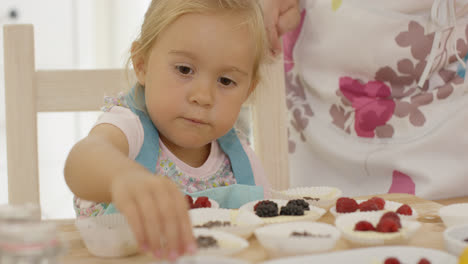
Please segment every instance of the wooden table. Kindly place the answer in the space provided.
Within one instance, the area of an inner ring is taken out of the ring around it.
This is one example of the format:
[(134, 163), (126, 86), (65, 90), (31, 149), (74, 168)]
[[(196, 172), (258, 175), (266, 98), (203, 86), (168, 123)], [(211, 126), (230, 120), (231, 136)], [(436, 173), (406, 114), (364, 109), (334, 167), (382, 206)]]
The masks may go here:
[[(446, 204), (462, 202), (468, 202), (468, 197), (457, 198), (453, 199), (441, 200), (441, 203), (426, 200), (407, 194), (384, 194), (378, 196), (384, 199), (408, 204), (417, 210), (420, 216), (418, 220), (423, 223), (421, 227), (410, 241), (408, 245), (436, 249), (445, 250), (442, 232), (446, 229), (440, 218), (437, 216), (439, 208)], [(94, 257), (89, 254), (71, 220), (58, 221), (61, 238), (69, 245), (68, 253), (61, 259), (61, 263), (66, 264), (75, 264), (86, 263), (105, 264), (109, 263), (122, 264), (132, 263), (133, 264), (154, 262), (154, 259), (146, 255), (139, 255), (126, 258), (114, 259), (105, 259)], [(264, 261), (270, 259), (266, 251), (253, 236), (249, 239), (250, 247), (233, 257), (245, 260), (252, 263)], [(338, 242), (334, 250), (335, 251), (350, 249), (350, 245), (342, 237)], [(318, 222), (334, 224), (334, 216), (328, 211)], [(366, 199), (370, 197), (359, 197), (359, 199)]]

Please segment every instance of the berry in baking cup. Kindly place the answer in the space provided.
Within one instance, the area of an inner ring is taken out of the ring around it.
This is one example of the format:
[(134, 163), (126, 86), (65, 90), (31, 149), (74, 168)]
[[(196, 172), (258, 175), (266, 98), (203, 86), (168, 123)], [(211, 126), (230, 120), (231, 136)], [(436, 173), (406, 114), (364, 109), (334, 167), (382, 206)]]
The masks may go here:
[(248, 238), (252, 235), (254, 230), (264, 224), (260, 217), (251, 212), (243, 210), (238, 210), (214, 208), (203, 208), (205, 209), (190, 210), (189, 213), (193, 228), (204, 228), (227, 232), (244, 238)]
[(336, 227), (342, 232), (342, 236), (353, 245), (358, 246), (372, 246), (389, 245), (406, 244), (413, 234), (420, 228), (421, 224), (415, 221), (400, 219), (396, 213), (390, 213), (382, 211), (376, 211), (372, 212), (358, 212), (350, 214), (345, 214), (338, 216), (335, 222)]
[(336, 205), (330, 208), (330, 212), (336, 217), (341, 215), (358, 212), (370, 212), (374, 211), (383, 212), (389, 211), (396, 212), (402, 219), (411, 220), (417, 219), (418, 215), (417, 211), (413, 208), (405, 204), (400, 203), (383, 199), (379, 197), (373, 197), (367, 200), (356, 200), (352, 198), (342, 197), (337, 200)]
[[(241, 206), (239, 210), (244, 210), (255, 213), (266, 224), (299, 221), (314, 221), (323, 216), (327, 212), (322, 208), (312, 206), (304, 201), (299, 201), (302, 199), (288, 200), (270, 199), (272, 200), (260, 200), (247, 203)], [(307, 206), (307, 208), (303, 207)]]

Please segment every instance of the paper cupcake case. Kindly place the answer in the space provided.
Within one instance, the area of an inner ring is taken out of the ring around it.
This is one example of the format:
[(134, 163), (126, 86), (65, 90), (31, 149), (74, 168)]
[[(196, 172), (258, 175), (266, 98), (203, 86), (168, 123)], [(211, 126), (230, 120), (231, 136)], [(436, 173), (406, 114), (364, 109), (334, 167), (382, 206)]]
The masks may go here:
[[(316, 186), (314, 187), (302, 187), (292, 188), (285, 190), (281, 191), (271, 190), (272, 196), (274, 198), (286, 200), (299, 199), (303, 199), (307, 201), (310, 205), (326, 209), (328, 209), (335, 204), (336, 200), (342, 195), (342, 191), (338, 188), (325, 186)], [(320, 200), (315, 200), (318, 198)]]
[(90, 217), (76, 220), (75, 224), (83, 240), (86, 247), (91, 254), (100, 257), (123, 257), (132, 255), (138, 253), (138, 245), (134, 236), (124, 216), (120, 214), (111, 214), (109, 215), (105, 215), (94, 217)]
[(263, 224), (262, 219), (253, 213), (248, 211), (244, 211), (228, 209), (210, 208), (202, 208), (198, 209), (194, 209), (189, 211), (189, 213), (193, 227), (204, 224), (210, 221), (230, 222), (231, 226), (214, 227), (208, 229), (227, 232), (244, 238), (248, 238), (252, 235), (254, 230)]
[[(287, 222), (304, 221), (315, 221), (322, 217), (326, 213), (325, 209), (310, 205), (310, 211), (304, 211), (304, 215), (300, 216), (287, 216), (281, 215), (273, 217), (260, 217), (264, 224), (270, 224)], [(261, 200), (251, 202), (247, 203), (240, 207), (239, 210), (243, 210), (251, 212), (255, 214), (254, 207), (258, 202), (263, 201)], [(278, 210), (280, 210), (282, 206), (286, 206), (289, 200), (271, 199), (265, 199), (271, 201), (272, 201), (278, 204)]]
[(353, 245), (358, 246), (372, 246), (391, 245), (406, 244), (415, 232), (420, 228), (421, 224), (418, 222), (409, 220), (401, 219), (401, 224), (402, 226), (398, 232), (390, 233), (384, 233), (372, 231), (354, 231), (355, 224), (360, 221), (367, 221), (373, 224), (375, 227), (384, 213), (383, 211), (375, 211), (373, 212), (360, 212), (349, 214), (339, 215), (335, 222), (335, 226), (341, 231), (343, 237)]
[[(389, 211), (396, 212), (399, 207), (403, 205), (404, 204), (392, 201), (385, 200), (385, 205), (383, 210), (373, 211), (369, 211), (372, 212), (385, 212)], [(412, 215), (406, 215), (398, 214), (403, 221), (403, 219), (408, 220), (414, 220), (418, 218), (418, 212), (412, 207), (411, 206), (412, 211)], [(354, 212), (344, 213), (338, 213), (336, 210), (336, 205), (331, 208), (330, 207), (330, 211), (335, 217), (348, 214), (356, 213), (360, 212), (358, 208), (358, 210)], [(358, 204), (367, 200), (355, 200)]]
[[(243, 261), (243, 260), (225, 257), (215, 256), (186, 256), (179, 258), (176, 262), (176, 264), (249, 264), (249, 262)], [(163, 264), (160, 262), (154, 262), (150, 264)], [(166, 263), (168, 262), (163, 262)]]
[(235, 235), (226, 232), (201, 228), (192, 229), (195, 237), (203, 236), (211, 236), (218, 241), (218, 247), (202, 248), (198, 248), (196, 255), (199, 256), (227, 256), (235, 254), (245, 249), (249, 246), (249, 243), (244, 239)]
[[(309, 222), (295, 222), (293, 223), (288, 223), (274, 224), (259, 228), (255, 230), (255, 235), (264, 248), (269, 252), (270, 256), (274, 257), (309, 254), (328, 251), (334, 248), (340, 236), (340, 232), (338, 229), (331, 225), (323, 223)], [(294, 232), (306, 232), (314, 235), (301, 237), (290, 235)]]

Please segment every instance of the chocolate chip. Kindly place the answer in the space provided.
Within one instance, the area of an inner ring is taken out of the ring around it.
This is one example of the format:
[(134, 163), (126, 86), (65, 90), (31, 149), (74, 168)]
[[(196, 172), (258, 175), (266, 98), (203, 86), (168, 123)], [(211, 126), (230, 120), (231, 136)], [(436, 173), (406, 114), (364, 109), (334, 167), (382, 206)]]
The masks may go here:
[(197, 237), (196, 241), (199, 248), (203, 248), (218, 247), (218, 242), (214, 237), (210, 236), (204, 236), (202, 235)]
[(197, 225), (193, 227), (198, 228), (205, 228), (222, 227), (229, 226), (232, 224), (228, 221), (223, 221), (225, 222), (217, 221), (209, 221), (201, 225)]
[(318, 201), (321, 199), (319, 198), (305, 197), (302, 198), (306, 200)]

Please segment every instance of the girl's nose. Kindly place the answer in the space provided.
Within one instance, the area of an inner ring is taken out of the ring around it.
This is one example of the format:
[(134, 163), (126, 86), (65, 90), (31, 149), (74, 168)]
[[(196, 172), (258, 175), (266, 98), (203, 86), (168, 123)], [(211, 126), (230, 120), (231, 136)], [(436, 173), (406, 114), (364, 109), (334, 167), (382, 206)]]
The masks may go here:
[(215, 84), (211, 83), (208, 81), (201, 81), (194, 83), (194, 85), (190, 88), (189, 95), (189, 102), (194, 103), (204, 107), (209, 107), (213, 105), (214, 103), (215, 94), (216, 90)]

